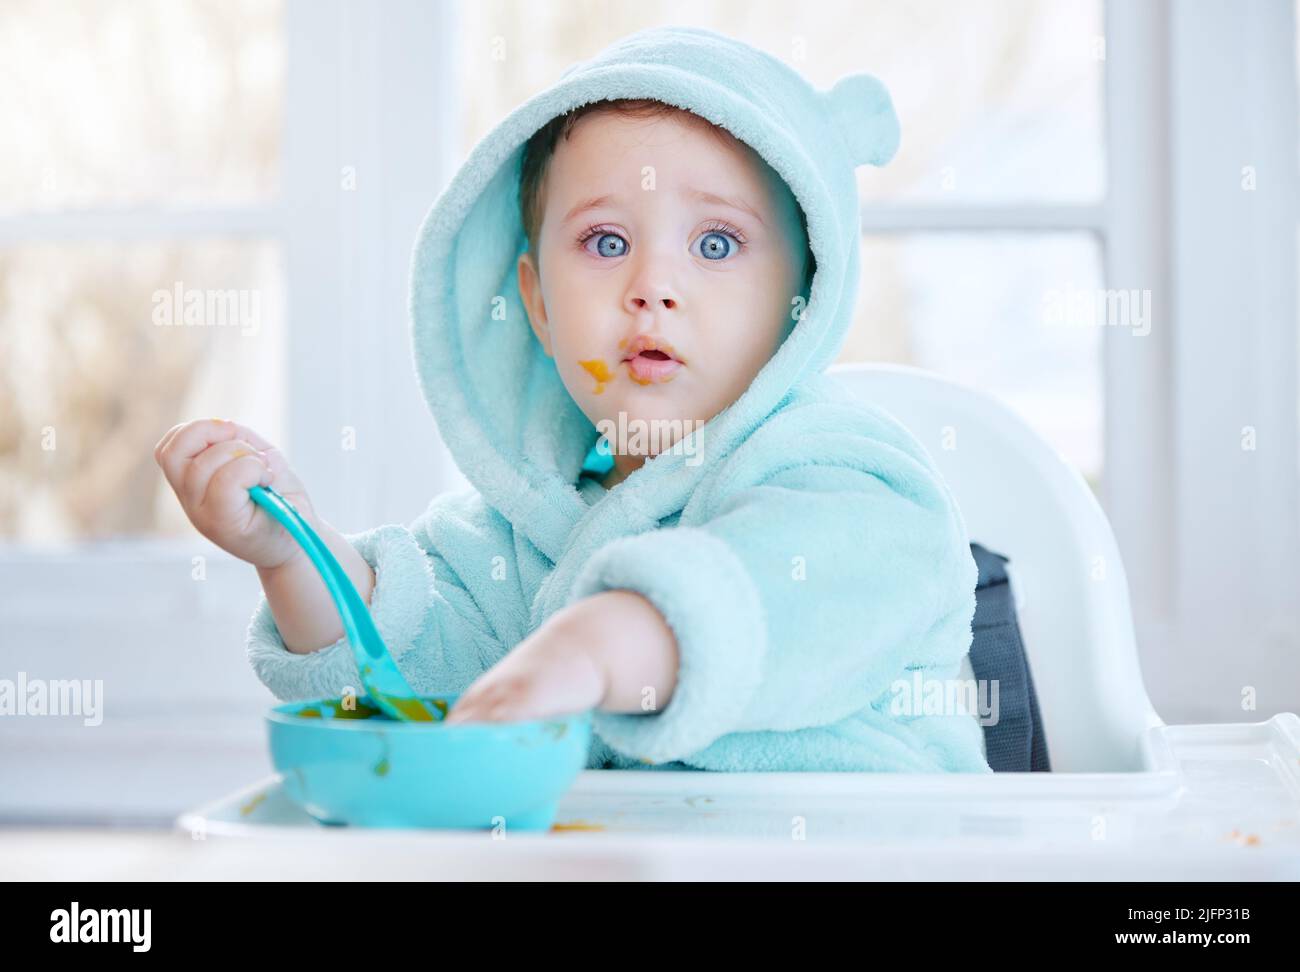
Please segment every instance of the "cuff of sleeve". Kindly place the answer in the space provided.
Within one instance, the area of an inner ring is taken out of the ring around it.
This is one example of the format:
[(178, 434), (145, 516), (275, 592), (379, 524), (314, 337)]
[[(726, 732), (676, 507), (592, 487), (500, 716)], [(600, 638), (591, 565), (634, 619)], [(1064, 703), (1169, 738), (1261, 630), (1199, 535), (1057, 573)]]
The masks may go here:
[(600, 549), (581, 569), (570, 591), (569, 603), (606, 590), (625, 589), (639, 593), (658, 609), (675, 634), (679, 652), (679, 669), (673, 695), (664, 710), (652, 714), (593, 713), (593, 729), (611, 748), (648, 764), (676, 760), (701, 750), (721, 736), (742, 727), (743, 714), (761, 681), (766, 644), (766, 623), (758, 591), (742, 562), (723, 541), (703, 530), (686, 527), (670, 527), (616, 540)]
[[(421, 635), (435, 580), (428, 558), (410, 531), (399, 525), (388, 525), (344, 537), (375, 570), (376, 580), (370, 603), (371, 615), (392, 656), (399, 661)], [(361, 679), (346, 635), (331, 645), (305, 655), (287, 650), (264, 593), (250, 622), (246, 638), (247, 657), (259, 679), (282, 701), (337, 697), (348, 689), (361, 694)]]

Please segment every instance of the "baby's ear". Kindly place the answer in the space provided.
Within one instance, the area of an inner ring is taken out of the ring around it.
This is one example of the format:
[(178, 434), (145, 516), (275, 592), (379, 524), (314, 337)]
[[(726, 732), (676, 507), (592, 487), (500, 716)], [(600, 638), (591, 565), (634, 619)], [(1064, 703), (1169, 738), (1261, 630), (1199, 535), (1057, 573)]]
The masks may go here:
[(549, 327), (540, 284), (539, 272), (530, 252), (524, 252), (518, 257), (516, 276), (521, 299), (531, 328), (548, 357), (553, 356), (550, 345)]
[(865, 164), (881, 166), (889, 162), (897, 151), (900, 139), (900, 128), (889, 91), (879, 79), (867, 73), (859, 73), (842, 77), (831, 89), (821, 93), (834, 125), (843, 139), (854, 166)]

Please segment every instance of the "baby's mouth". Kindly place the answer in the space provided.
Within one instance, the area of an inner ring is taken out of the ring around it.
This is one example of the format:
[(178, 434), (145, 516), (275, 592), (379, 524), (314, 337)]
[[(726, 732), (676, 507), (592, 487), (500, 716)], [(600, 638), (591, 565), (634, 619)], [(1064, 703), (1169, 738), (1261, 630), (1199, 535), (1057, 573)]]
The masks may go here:
[(643, 384), (665, 381), (681, 367), (682, 363), (664, 352), (656, 350), (647, 350), (627, 359), (628, 366), (632, 377)]
[(642, 385), (657, 382), (663, 382), (669, 380), (675, 372), (683, 366), (684, 362), (676, 357), (671, 348), (664, 343), (648, 337), (642, 336), (633, 343), (630, 354), (623, 359), (628, 365), (630, 376)]

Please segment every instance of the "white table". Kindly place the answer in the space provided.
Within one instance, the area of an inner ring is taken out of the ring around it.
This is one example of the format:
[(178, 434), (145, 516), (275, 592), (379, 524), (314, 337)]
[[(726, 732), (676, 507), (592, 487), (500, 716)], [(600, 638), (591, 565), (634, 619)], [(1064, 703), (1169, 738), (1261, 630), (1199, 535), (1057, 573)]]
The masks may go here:
[(1288, 713), (1256, 724), (1159, 727), (1144, 742), (1146, 772), (966, 775), (852, 774), (721, 774), (684, 772), (584, 771), (561, 802), (556, 825), (549, 833), (390, 831), (321, 826), (289, 800), (274, 776), (179, 817), (175, 832), (37, 829), (0, 831), (0, 877), (76, 879), (312, 879), (337, 877), (340, 862), (365, 859), (367, 874), (379, 879), (919, 880), (1300, 880), (1300, 719)]

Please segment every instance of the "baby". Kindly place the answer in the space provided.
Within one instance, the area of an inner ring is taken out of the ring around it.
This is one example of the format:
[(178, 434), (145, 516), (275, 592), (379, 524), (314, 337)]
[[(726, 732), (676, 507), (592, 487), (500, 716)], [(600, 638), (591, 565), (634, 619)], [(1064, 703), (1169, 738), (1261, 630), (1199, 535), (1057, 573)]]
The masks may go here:
[(256, 567), (265, 595), (249, 629), (249, 659), (279, 698), (334, 697), (360, 683), (338, 617), (314, 568), (292, 539), (248, 498), (251, 485), (271, 485), (291, 500), (325, 540), (366, 600), (398, 664), (416, 692), (460, 694), (447, 722), (523, 720), (594, 709), (590, 766), (772, 770), (791, 769), (987, 771), (974, 716), (897, 711), (892, 686), (915, 671), (952, 678), (970, 645), (975, 569), (961, 517), (924, 448), (888, 414), (855, 401), (825, 374), (851, 317), (857, 274), (856, 164), (887, 162), (897, 143), (897, 124), (885, 89), (870, 75), (854, 75), (823, 93), (772, 57), (711, 31), (660, 27), (629, 36), (518, 109), (480, 143), (429, 215), (415, 250), (411, 304), (417, 372), (442, 436), (475, 489), (437, 497), (417, 522), (344, 537), (322, 520), (283, 454), (248, 427), (215, 418), (178, 425), (162, 437), (155, 455), (191, 521), (210, 540)]

